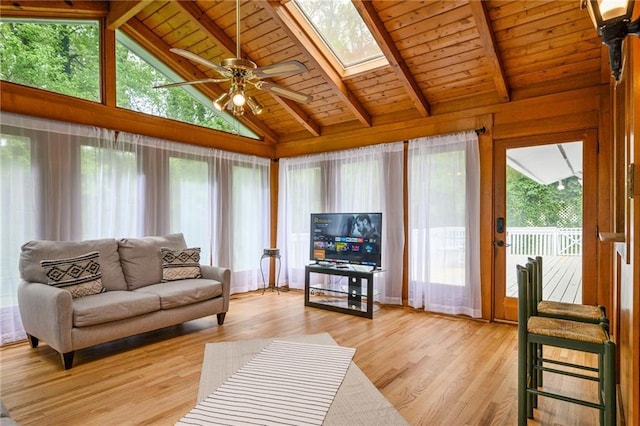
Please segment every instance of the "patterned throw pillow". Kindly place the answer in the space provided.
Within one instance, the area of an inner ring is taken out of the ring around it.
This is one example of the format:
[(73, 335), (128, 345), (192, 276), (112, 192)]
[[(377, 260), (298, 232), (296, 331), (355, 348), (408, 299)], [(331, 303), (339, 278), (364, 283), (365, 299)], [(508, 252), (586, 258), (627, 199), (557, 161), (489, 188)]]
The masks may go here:
[(195, 278), (202, 278), (199, 262), (200, 260), (200, 248), (172, 249), (161, 247), (163, 274), (162, 282)]
[(101, 278), (100, 265), (98, 261), (99, 252), (95, 251), (73, 258), (41, 261), (41, 265), (45, 270), (48, 280), (47, 284), (69, 291), (74, 299), (90, 295), (101, 293), (107, 290), (102, 285)]

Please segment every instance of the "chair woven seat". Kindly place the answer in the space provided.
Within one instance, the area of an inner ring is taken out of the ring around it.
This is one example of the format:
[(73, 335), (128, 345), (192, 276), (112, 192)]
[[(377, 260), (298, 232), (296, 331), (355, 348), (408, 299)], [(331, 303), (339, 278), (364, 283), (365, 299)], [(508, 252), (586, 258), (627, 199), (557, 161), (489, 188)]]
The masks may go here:
[(603, 344), (608, 339), (602, 327), (598, 325), (589, 323), (584, 323), (573, 321), (560, 319), (541, 317), (530, 317), (527, 323), (527, 331), (530, 333), (544, 336), (561, 338), (574, 340), (587, 343)]
[(602, 311), (599, 306), (577, 304), (560, 302), (548, 301), (543, 301), (538, 302), (537, 309), (539, 315), (559, 317), (571, 317), (577, 319), (582, 319), (594, 322), (596, 322), (603, 317)]

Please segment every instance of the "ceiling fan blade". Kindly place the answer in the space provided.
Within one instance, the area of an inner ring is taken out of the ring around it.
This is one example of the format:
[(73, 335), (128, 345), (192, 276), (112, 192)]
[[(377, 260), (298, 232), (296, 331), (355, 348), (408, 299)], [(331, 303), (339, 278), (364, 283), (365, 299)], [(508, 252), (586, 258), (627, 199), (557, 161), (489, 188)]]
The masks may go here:
[(170, 51), (174, 53), (184, 57), (192, 61), (213, 69), (223, 74), (228, 73), (227, 69), (221, 66), (199, 56), (191, 52), (181, 49), (175, 48), (171, 48)]
[(259, 89), (265, 90), (270, 92), (278, 96), (286, 98), (302, 103), (307, 103), (312, 101), (313, 97), (309, 95), (290, 89), (284, 87), (276, 84), (265, 81), (259, 81), (254, 85)]
[(172, 83), (163, 85), (155, 86), (152, 88), (166, 88), (182, 86), (186, 85), (190, 85), (206, 83), (218, 83), (230, 80), (227, 78), (221, 78), (219, 79), (204, 79), (192, 81)]
[(252, 71), (254, 75), (260, 78), (266, 78), (276, 76), (286, 76), (304, 72), (308, 71), (305, 65), (298, 61), (293, 60), (284, 62), (263, 67), (259, 67)]

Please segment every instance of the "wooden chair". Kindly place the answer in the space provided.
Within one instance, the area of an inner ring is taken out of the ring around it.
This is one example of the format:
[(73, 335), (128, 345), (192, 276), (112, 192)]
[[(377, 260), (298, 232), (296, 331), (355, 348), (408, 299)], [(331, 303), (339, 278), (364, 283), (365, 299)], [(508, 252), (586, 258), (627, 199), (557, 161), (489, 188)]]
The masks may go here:
[[(607, 328), (602, 324), (597, 324), (531, 315), (537, 304), (534, 293), (534, 283), (531, 279), (535, 267), (531, 262), (525, 267), (518, 265), (518, 422), (519, 426), (525, 426), (528, 418), (533, 418), (533, 410), (537, 403), (537, 397), (542, 396), (590, 407), (600, 410), (600, 425), (615, 426), (616, 422), (615, 365), (615, 344), (610, 340)], [(538, 380), (538, 372), (553, 373), (598, 382), (598, 398), (596, 402), (576, 398), (545, 390)], [(599, 367), (593, 367), (544, 358), (538, 355), (537, 347), (546, 345), (597, 354)]]
[(542, 289), (543, 285), (542, 273), (543, 269), (543, 260), (541, 256), (533, 258), (528, 258), (528, 262), (532, 264), (533, 268), (530, 278), (534, 286), (534, 298), (536, 302), (533, 315), (553, 318), (564, 319), (597, 324), (600, 323), (608, 327), (609, 322), (606, 316), (605, 306), (599, 305), (587, 305), (563, 302), (549, 301), (543, 300), (543, 293)]
[[(532, 306), (532, 316), (538, 316), (552, 318), (563, 319), (596, 324), (601, 324), (609, 331), (609, 321), (606, 315), (605, 307), (601, 305), (589, 305), (543, 300), (543, 260), (541, 256), (537, 256), (534, 258), (528, 257), (528, 262), (533, 265), (530, 275), (530, 280), (533, 286), (533, 297), (535, 302)], [(538, 360), (543, 358), (542, 344), (536, 347)], [(542, 371), (539, 369), (537, 378), (539, 387), (542, 386)], [(537, 398), (534, 398), (534, 408), (537, 403)]]

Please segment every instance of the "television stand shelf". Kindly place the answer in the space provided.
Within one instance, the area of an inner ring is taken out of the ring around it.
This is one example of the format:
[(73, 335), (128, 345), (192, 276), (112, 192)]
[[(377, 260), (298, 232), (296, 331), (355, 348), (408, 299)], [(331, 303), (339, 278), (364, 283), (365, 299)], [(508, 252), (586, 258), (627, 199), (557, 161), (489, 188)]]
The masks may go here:
[[(374, 290), (373, 279), (375, 274), (383, 271), (378, 269), (367, 271), (357, 270), (352, 267), (345, 268), (341, 267), (314, 264), (305, 266), (305, 306), (309, 306), (372, 319), (373, 317), (373, 306)], [(323, 283), (311, 284), (310, 278), (312, 273), (317, 274), (348, 277), (348, 284)], [(329, 294), (334, 297), (322, 299), (316, 296)], [(363, 287), (363, 280), (366, 280), (366, 287)]]

